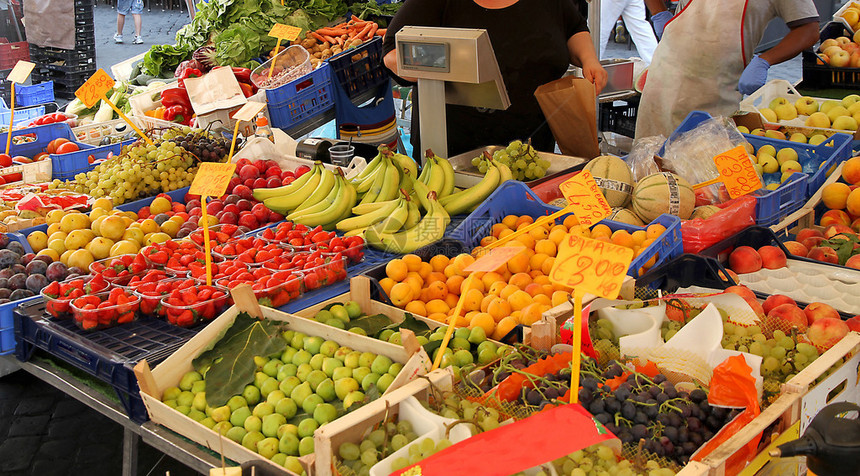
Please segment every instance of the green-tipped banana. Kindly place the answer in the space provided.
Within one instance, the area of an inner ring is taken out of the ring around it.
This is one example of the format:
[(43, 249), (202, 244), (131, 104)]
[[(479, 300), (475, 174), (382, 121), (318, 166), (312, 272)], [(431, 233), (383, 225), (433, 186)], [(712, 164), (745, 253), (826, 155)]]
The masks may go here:
[(437, 193), (438, 196), (441, 192), (445, 185), (445, 174), (442, 168), (438, 163), (435, 157), (428, 157), (426, 162), (434, 164), (433, 165), (430, 170), (426, 184), (429, 190)]
[(293, 211), (294, 214), (310, 208), (324, 200), (331, 190), (335, 187), (336, 179), (335, 174), (328, 170), (323, 168), (321, 172), (321, 179), (316, 189), (307, 200), (306, 200)]
[(424, 164), (422, 166), (420, 175), (418, 175), (416, 180), (426, 184), (429, 173), (432, 166), (429, 160), (425, 160)]
[(444, 184), (441, 191), (440, 199), (445, 197), (453, 193), (455, 186), (455, 171), (447, 158), (436, 157), (438, 166), (442, 169), (444, 176)]
[(263, 202), (267, 208), (283, 215), (287, 215), (294, 210), (306, 200), (310, 197), (317, 188), (322, 177), (322, 173), (318, 170), (303, 186), (294, 192), (287, 195), (281, 195), (267, 199)]
[(378, 233), (394, 233), (400, 230), (403, 226), (408, 216), (408, 207), (407, 203), (404, 199), (393, 212), (383, 220), (371, 226)]
[[(400, 199), (385, 202), (381, 202), (386, 205), (372, 212), (357, 216), (353, 216), (345, 219), (341, 222), (337, 224), (337, 229), (341, 231), (347, 231), (359, 228), (364, 228), (383, 220), (391, 214), (400, 204)], [(354, 211), (356, 207), (352, 209)]]
[(339, 192), (339, 187), (337, 179), (334, 184), (328, 189), (328, 193), (320, 200), (314, 204), (301, 210), (296, 209), (289, 214), (285, 218), (291, 221), (296, 221), (298, 217), (304, 216), (322, 211), (329, 207)]
[[(387, 160), (386, 159), (374, 175), (372, 184), (363, 196), (359, 204), (364, 204), (377, 201), (377, 199), (386, 179), (386, 175), (388, 168)], [(355, 187), (360, 195), (360, 186)]]
[(366, 214), (371, 213), (379, 209), (387, 206), (393, 203), (396, 203), (398, 199), (391, 200), (382, 202), (374, 202), (368, 203), (361, 205), (356, 205), (352, 210), (353, 214), (358, 215), (362, 215)]
[(427, 197), (430, 191), (429, 187), (420, 181), (416, 181), (413, 183), (414, 191), (411, 196), (417, 199), (418, 205), (420, 205), (425, 211), (429, 211), (430, 207), (430, 202)]
[(490, 167), (482, 180), (474, 186), (441, 199), (440, 202), (445, 209), (451, 216), (465, 213), (473, 209), (490, 195), (499, 186), (500, 172), (497, 167)]
[(409, 229), (417, 225), (421, 218), (421, 214), (418, 206), (415, 200), (409, 199), (407, 204), (408, 208), (408, 215), (406, 220), (403, 226), (403, 229)]
[(332, 223), (339, 219), (347, 211), (351, 212), (351, 209), (355, 202), (353, 197), (351, 201), (352, 194), (346, 182), (339, 176), (337, 182), (337, 194), (331, 200), (327, 197), (328, 206), (324, 210), (313, 213), (298, 216), (293, 219), (296, 223), (303, 224), (310, 227)]
[(380, 157), (378, 164), (368, 175), (359, 180), (353, 180), (351, 181), (355, 187), (358, 194), (365, 194), (371, 189), (377, 177), (385, 174), (387, 161), (384, 157)]
[(399, 196), (400, 177), (401, 173), (396, 165), (392, 163), (389, 158), (388, 169), (385, 174), (385, 179), (379, 193), (374, 201), (386, 201), (394, 199)]
[(382, 160), (382, 156), (380, 151), (370, 162), (368, 162), (364, 169), (360, 172), (354, 177), (349, 180), (354, 183), (361, 181), (374, 171), (380, 164)]
[(317, 170), (322, 167), (321, 162), (316, 162), (311, 170), (310, 170), (289, 184), (280, 187), (270, 188), (260, 188), (253, 190), (253, 197), (258, 201), (264, 201), (269, 198), (293, 193), (298, 190), (307, 183)]
[(400, 187), (401, 191), (409, 195), (413, 194), (414, 188), (415, 176), (412, 172), (407, 170), (403, 172), (401, 179)]
[(448, 214), (435, 198), (435, 193), (431, 192), (430, 201), (430, 208), (428, 212), (416, 226), (394, 234), (380, 233), (370, 226), (365, 232), (365, 237), (368, 244), (381, 250), (388, 252), (399, 254), (411, 253), (421, 247), (442, 239), (450, 218)]
[[(357, 200), (357, 193), (354, 186), (344, 179), (345, 196), (343, 200), (348, 204), (354, 204)], [(343, 211), (343, 213), (333, 220), (322, 225), (323, 229), (327, 231), (333, 231), (337, 223), (350, 216), (352, 214), (350, 207), (346, 207)]]

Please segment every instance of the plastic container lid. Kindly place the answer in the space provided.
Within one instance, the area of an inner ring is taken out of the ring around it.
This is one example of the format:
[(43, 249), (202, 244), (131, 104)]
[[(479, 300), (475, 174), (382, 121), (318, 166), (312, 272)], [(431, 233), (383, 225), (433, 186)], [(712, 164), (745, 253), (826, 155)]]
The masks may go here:
[[(278, 53), (276, 56), (254, 69), (251, 75), (252, 82), (260, 89), (275, 89), (313, 71), (313, 66), (310, 61), (310, 54), (305, 48), (299, 45), (293, 45)], [(273, 60), (275, 63), (275, 68), (272, 75), (269, 79), (269, 70)]]

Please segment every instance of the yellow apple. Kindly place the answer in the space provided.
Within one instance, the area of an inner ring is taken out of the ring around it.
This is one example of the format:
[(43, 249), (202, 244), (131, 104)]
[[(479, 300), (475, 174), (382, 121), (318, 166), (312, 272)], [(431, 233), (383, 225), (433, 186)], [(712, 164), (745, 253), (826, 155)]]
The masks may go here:
[(767, 155), (775, 157), (777, 152), (775, 147), (769, 144), (765, 144), (756, 151), (756, 155), (759, 159), (763, 155)]
[(791, 141), (801, 143), (806, 143), (807, 141), (807, 136), (802, 133), (796, 132), (798, 133), (794, 133), (790, 136), (789, 141)]
[(111, 247), (110, 254), (111, 257), (126, 254), (135, 254), (139, 251), (141, 246), (133, 241), (126, 240), (122, 240), (117, 242)]
[(860, 21), (860, 14), (857, 10), (853, 9), (846, 9), (846, 11), (842, 13), (842, 18), (854, 29), (855, 25)]
[(786, 103), (778, 106), (773, 110), (776, 114), (779, 121), (787, 121), (795, 119), (797, 117), (798, 113), (794, 105), (790, 103), (786, 102)]
[(834, 52), (831, 54), (829, 54), (830, 58), (830, 65), (837, 68), (849, 66), (851, 59), (851, 55), (847, 51), (841, 50), (843, 51)]
[(81, 230), (74, 230), (68, 234), (64, 241), (65, 248), (68, 250), (76, 250), (84, 247), (90, 240), (86, 234)]
[(811, 145), (818, 145), (826, 141), (827, 139), (826, 135), (820, 134), (816, 134), (811, 137), (810, 138), (808, 142)]
[(759, 157), (758, 163), (762, 168), (763, 173), (776, 173), (779, 169), (779, 164), (777, 160), (772, 156), (768, 155), (764, 155)]
[(841, 104), (841, 100), (839, 101), (831, 100), (827, 100), (822, 103), (819, 109), (819, 112), (823, 112), (823, 113), (827, 114), (830, 109), (834, 107), (842, 105)]
[(760, 109), (760, 114), (764, 117), (767, 122), (777, 122), (778, 120), (776, 113), (771, 109), (769, 108), (762, 108), (764, 109)]
[(738, 126), (737, 128), (739, 132), (744, 133), (748, 133), (751, 131), (745, 126)]
[(826, 113), (832, 124), (838, 117), (843, 116), (850, 116), (850, 114), (844, 106), (838, 105), (828, 110)]
[(826, 39), (826, 40), (822, 42), (819, 48), (819, 51), (824, 52), (829, 48), (833, 46), (837, 46), (840, 44), (834, 39)]
[(786, 137), (784, 133), (780, 131), (774, 130), (768, 130), (766, 131), (765, 132), (765, 137), (782, 140), (786, 140)]
[[(821, 128), (829, 128), (831, 123), (830, 119), (826, 113), (819, 111), (809, 116), (805, 122), (805, 125), (812, 127)], [(809, 143), (812, 143), (811, 139)]]
[(832, 124), (832, 128), (834, 129), (850, 131), (852, 132), (857, 130), (858, 126), (858, 122), (851, 116), (840, 116), (835, 119)]
[(836, 42), (840, 45), (846, 45), (850, 43), (851, 43), (851, 39), (847, 37), (843, 36), (841, 36), (836, 38)]
[(793, 149), (789, 148), (781, 148), (777, 153), (776, 158), (778, 162), (781, 166), (788, 162), (798, 162), (798, 156), (797, 152)]
[(34, 231), (27, 236), (27, 240), (34, 252), (38, 253), (40, 251), (46, 248), (48, 243), (48, 236), (45, 232), (39, 231)]
[(94, 260), (93, 255), (88, 251), (84, 249), (79, 249), (72, 252), (68, 259), (67, 263), (69, 267), (78, 267), (83, 270), (88, 270), (90, 265)]
[(121, 239), (127, 227), (127, 226), (122, 217), (114, 215), (104, 218), (99, 225), (100, 235), (114, 241)]
[(107, 258), (110, 256), (110, 251), (114, 244), (114, 241), (103, 237), (98, 237), (89, 243), (86, 248), (92, 254), (94, 259), (99, 260)]
[(795, 106), (798, 114), (805, 115), (810, 115), (818, 111), (818, 102), (813, 98), (805, 96), (796, 101)]

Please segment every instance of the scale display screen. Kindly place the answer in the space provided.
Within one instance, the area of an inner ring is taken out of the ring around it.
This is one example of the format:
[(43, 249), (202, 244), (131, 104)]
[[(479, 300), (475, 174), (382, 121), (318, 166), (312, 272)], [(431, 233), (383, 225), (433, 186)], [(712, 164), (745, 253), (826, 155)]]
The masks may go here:
[(450, 71), (449, 43), (435, 43), (401, 42), (398, 46), (401, 52), (402, 65), (406, 69), (446, 72)]

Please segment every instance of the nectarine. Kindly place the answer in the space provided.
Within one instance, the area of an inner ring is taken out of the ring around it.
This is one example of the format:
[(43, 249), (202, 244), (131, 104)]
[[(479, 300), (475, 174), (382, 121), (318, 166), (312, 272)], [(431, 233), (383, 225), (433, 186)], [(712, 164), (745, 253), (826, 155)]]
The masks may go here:
[(740, 274), (756, 272), (762, 268), (762, 258), (754, 248), (747, 246), (740, 246), (733, 250), (729, 257), (729, 265), (731, 269)]
[(841, 319), (839, 312), (834, 308), (827, 304), (819, 302), (814, 302), (809, 304), (804, 308), (804, 312), (806, 315), (809, 326), (819, 319), (826, 318), (832, 318)]
[(822, 318), (815, 321), (808, 329), (807, 335), (811, 342), (816, 346), (824, 349), (828, 349), (834, 345), (847, 335), (850, 330), (847, 324), (840, 319), (836, 318)]
[(808, 258), (820, 261), (834, 264), (838, 264), (839, 260), (836, 251), (832, 248), (818, 246), (820, 247), (813, 247), (808, 254)]
[(767, 245), (762, 247), (757, 250), (762, 260), (762, 267), (769, 269), (779, 269), (785, 267), (787, 263), (786, 255), (779, 247)]
[(763, 309), (765, 314), (769, 314), (772, 309), (780, 305), (785, 304), (791, 304), (796, 306), (796, 301), (790, 297), (785, 295), (779, 294), (772, 294), (766, 299), (763, 304)]
[(780, 329), (788, 334), (792, 327), (797, 327), (799, 332), (805, 332), (808, 326), (806, 315), (800, 308), (793, 304), (787, 303), (775, 307), (766, 315), (765, 324), (766, 328), (772, 332), (773, 330)]
[(801, 257), (806, 257), (808, 253), (808, 250), (803, 244), (796, 241), (789, 241), (782, 243), (788, 250), (791, 255)]

